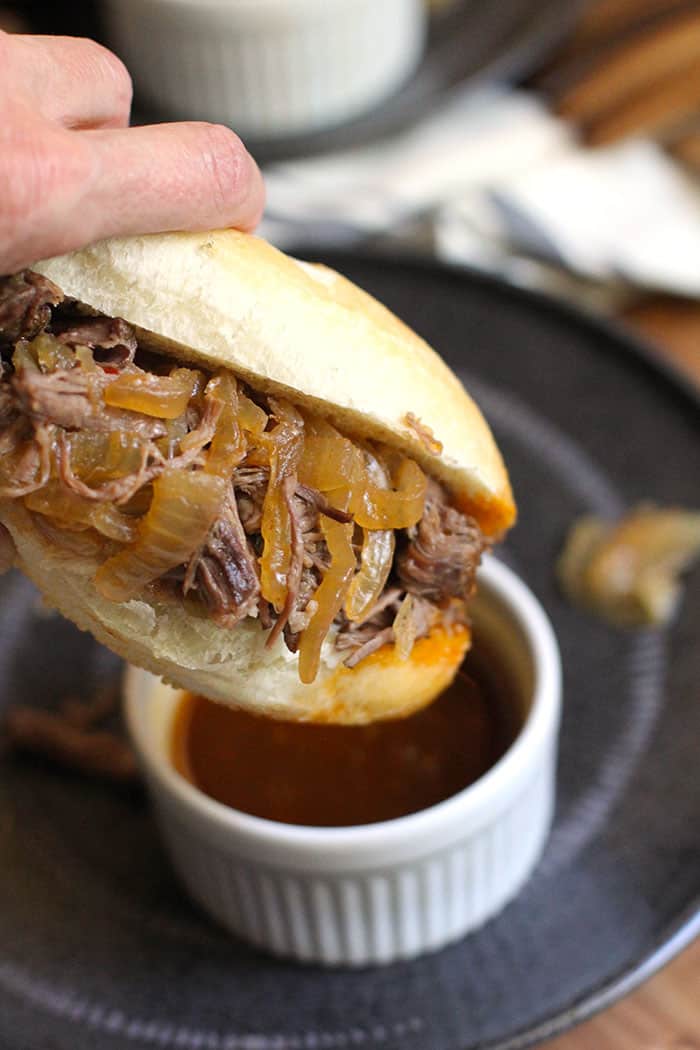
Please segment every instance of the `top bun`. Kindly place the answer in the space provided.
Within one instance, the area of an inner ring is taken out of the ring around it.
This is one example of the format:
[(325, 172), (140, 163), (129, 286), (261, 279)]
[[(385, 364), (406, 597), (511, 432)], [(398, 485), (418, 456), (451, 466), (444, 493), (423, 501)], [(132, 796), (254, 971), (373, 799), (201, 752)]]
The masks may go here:
[(496, 536), (514, 523), (515, 509), (507, 474), (488, 426), (458, 379), (429, 345), (368, 294), (327, 267), (294, 260), (252, 235), (231, 230), (202, 233), (175, 233), (107, 240), (73, 253), (37, 264), (34, 269), (56, 283), (65, 295), (102, 314), (121, 317), (150, 336), (148, 342), (181, 359), (210, 368), (227, 367), (260, 392), (278, 394), (329, 419), (350, 435), (377, 439), (405, 452), (451, 491), (456, 505), (476, 518), (486, 536)]

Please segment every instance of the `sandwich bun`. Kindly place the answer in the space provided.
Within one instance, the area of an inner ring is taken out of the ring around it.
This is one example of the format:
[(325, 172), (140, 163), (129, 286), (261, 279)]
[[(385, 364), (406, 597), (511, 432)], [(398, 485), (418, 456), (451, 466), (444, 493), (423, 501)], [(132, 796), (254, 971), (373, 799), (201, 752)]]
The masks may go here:
[[(69, 298), (105, 315), (125, 318), (149, 347), (212, 370), (226, 366), (258, 392), (279, 395), (330, 420), (350, 437), (379, 440), (415, 459), (429, 475), (446, 485), (456, 506), (474, 517), (487, 537), (496, 538), (514, 522), (515, 509), (506, 470), (487, 424), (458, 379), (426, 343), (369, 295), (326, 267), (295, 261), (258, 239), (232, 230), (193, 234), (168, 234), (110, 240), (34, 266)], [(318, 676), (310, 686), (299, 682), (297, 656), (286, 649), (281, 638), (269, 649), (258, 621), (247, 619), (228, 631), (179, 603), (144, 598), (115, 604), (100, 596), (91, 580), (98, 565), (87, 556), (60, 548), (19, 502), (0, 505), (0, 518), (10, 531), (17, 549), (17, 564), (39, 587), (47, 602), (126, 659), (162, 676), (168, 682), (223, 702), (283, 718), (355, 723), (408, 714), (432, 700), (452, 680), (469, 645), (469, 629), (440, 624), (416, 643), (408, 660), (399, 659), (393, 646), (386, 646), (348, 670), (328, 637), (324, 643)]]

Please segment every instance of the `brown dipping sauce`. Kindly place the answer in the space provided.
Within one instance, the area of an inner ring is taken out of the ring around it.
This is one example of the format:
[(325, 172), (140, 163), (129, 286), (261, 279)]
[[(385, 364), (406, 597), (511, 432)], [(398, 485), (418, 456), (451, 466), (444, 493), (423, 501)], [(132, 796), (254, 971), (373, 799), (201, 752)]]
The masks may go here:
[(285, 823), (318, 826), (349, 826), (383, 821), (419, 811), (452, 796), (478, 779), (504, 754), (518, 732), (520, 720), (513, 692), (500, 668), (496, 674), (483, 647), (469, 653), (456, 682), (431, 705), (408, 718), (355, 727), (280, 722), (228, 708), (199, 696), (185, 695), (176, 714), (172, 740), (172, 758), (175, 768), (201, 791), (224, 804), (253, 815)]

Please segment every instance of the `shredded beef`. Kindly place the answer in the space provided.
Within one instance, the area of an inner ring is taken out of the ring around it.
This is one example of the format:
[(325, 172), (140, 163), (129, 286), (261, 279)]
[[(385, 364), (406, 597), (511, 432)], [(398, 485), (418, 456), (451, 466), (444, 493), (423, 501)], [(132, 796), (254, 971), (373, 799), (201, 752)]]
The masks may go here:
[(262, 517), (262, 509), (269, 478), (269, 469), (264, 467), (239, 467), (234, 472), (232, 480), (236, 494), (240, 516), (245, 532), (250, 535), (260, 532)]
[(449, 597), (464, 598), (469, 596), (473, 589), (476, 571), (486, 544), (477, 522), (449, 506), (445, 492), (435, 481), (429, 481), (424, 513), (417, 525), (408, 530), (408, 545), (396, 555), (397, 577), (409, 592), (437, 602)]
[(132, 326), (120, 318), (92, 317), (61, 318), (58, 324), (52, 325), (52, 334), (62, 343), (72, 346), (87, 346), (93, 350), (95, 359), (100, 365), (108, 365), (114, 368), (122, 368), (133, 361), (137, 346), (137, 339)]
[(11, 276), (0, 278), (0, 345), (11, 345), (20, 339), (30, 339), (44, 329), (51, 319), (51, 307), (59, 304), (63, 298), (62, 293), (50, 280), (26, 270)]
[(319, 513), (341, 523), (350, 523), (353, 519), (352, 514), (332, 506), (324, 495), (317, 490), (305, 485), (298, 485), (296, 491), (297, 496), (316, 508)]
[[(8, 383), (0, 383), (0, 427), (4, 427), (8, 425), (17, 414), (17, 409), (16, 400)], [(0, 380), (3, 374), (0, 371)]]
[(203, 549), (195, 555), (188, 569), (183, 588), (185, 592), (193, 585), (201, 594), (213, 619), (222, 626), (232, 627), (246, 616), (254, 613), (258, 603), (260, 588), (255, 556), (248, 542), (239, 517), (235, 499), (231, 498), (226, 503), (225, 512), (215, 523), (210, 531)]
[(10, 450), (16, 453), (12, 464), (11, 481), (8, 485), (0, 485), (0, 498), (14, 499), (27, 495), (43, 487), (49, 479), (50, 471), (50, 456), (51, 440), (53, 428), (43, 424), (35, 428), (33, 440), (27, 441)]
[(356, 649), (350, 656), (345, 659), (344, 663), (346, 667), (351, 668), (355, 666), (365, 658), (385, 645), (392, 643), (394, 638), (393, 627), (387, 627), (369, 635), (366, 641)]
[[(406, 593), (402, 588), (389, 586), (361, 621), (351, 622), (342, 617), (338, 634), (336, 638), (336, 646), (340, 651), (350, 650), (344, 662), (346, 666), (353, 667), (372, 652), (394, 640), (393, 625)], [(427, 636), (438, 618), (438, 609), (434, 603), (413, 595), (411, 615), (413, 619), (415, 639)]]
[(88, 430), (98, 432), (126, 431), (136, 433), (145, 438), (157, 438), (166, 434), (166, 426), (162, 420), (137, 413), (104, 405), (99, 395), (113, 378), (105, 373), (86, 374), (76, 369), (68, 371), (62, 370), (45, 374), (24, 369), (11, 377), (10, 384), (20, 409), (35, 421), (52, 423), (67, 430)]

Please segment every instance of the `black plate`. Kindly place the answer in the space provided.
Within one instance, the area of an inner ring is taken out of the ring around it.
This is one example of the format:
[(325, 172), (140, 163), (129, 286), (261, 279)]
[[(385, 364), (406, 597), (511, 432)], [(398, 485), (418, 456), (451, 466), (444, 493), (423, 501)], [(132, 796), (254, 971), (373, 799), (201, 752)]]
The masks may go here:
[[(333, 256), (329, 260), (386, 301), (437, 345), (482, 400), (510, 467), (522, 514), (503, 555), (519, 570), (549, 610), (561, 643), (566, 676), (557, 819), (543, 862), (521, 896), (474, 937), (422, 960), (361, 972), (331, 972), (274, 961), (232, 940), (194, 910), (179, 891), (154, 835), (153, 821), (142, 797), (98, 787), (29, 762), (8, 762), (2, 767), (0, 805), (0, 1044), (4, 1050), (107, 1050), (155, 1046), (195, 1050), (296, 1050), (355, 1046), (436, 1050), (524, 1046), (560, 1030), (626, 991), (687, 942), (700, 926), (700, 777), (697, 770), (700, 733), (700, 571), (690, 577), (676, 625), (667, 632), (620, 633), (571, 609), (558, 594), (551, 567), (572, 518), (588, 510), (611, 514), (642, 499), (696, 506), (700, 500), (700, 415), (697, 397), (624, 335), (551, 303), (484, 278), (430, 266)], [(12, 576), (3, 584), (0, 614), (2, 704), (20, 699), (44, 704), (72, 690), (90, 691), (98, 679), (118, 671), (116, 661), (68, 625), (39, 611), (30, 587)]]
[[(458, 85), (489, 80), (515, 80), (534, 70), (543, 57), (562, 39), (573, 24), (581, 5), (581, 0), (500, 0), (484, 3), (479, 0), (463, 0), (456, 8), (432, 19), (426, 50), (420, 65), (409, 81), (371, 112), (339, 126), (316, 132), (275, 138), (254, 138), (246, 135), (246, 145), (260, 163), (359, 146), (397, 132), (428, 114)], [(150, 122), (165, 116), (152, 111), (145, 100), (137, 97), (136, 122)]]

